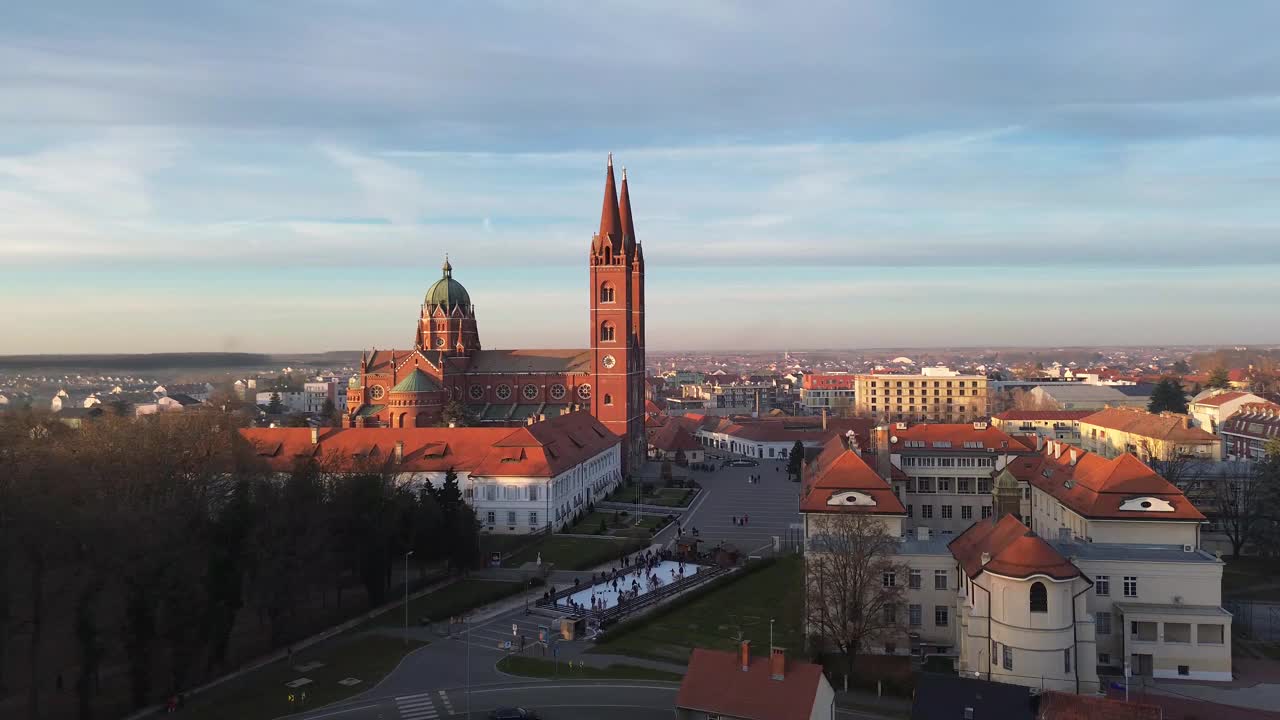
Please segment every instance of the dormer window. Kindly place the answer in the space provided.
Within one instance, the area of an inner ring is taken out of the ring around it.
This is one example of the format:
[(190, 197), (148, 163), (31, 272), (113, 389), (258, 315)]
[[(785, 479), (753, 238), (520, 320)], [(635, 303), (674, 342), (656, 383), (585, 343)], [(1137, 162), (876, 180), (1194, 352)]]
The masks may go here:
[(867, 494), (855, 491), (836, 492), (828, 499), (827, 504), (834, 506), (874, 506), (878, 504), (874, 498)]
[(1155, 497), (1139, 497), (1132, 498), (1121, 503), (1119, 510), (1124, 511), (1147, 512), (1175, 512), (1175, 509), (1169, 501)]

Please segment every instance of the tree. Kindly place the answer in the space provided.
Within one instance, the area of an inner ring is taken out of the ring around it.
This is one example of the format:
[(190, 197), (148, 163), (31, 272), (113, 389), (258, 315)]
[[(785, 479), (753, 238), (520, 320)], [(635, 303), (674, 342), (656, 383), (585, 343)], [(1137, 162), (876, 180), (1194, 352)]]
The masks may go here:
[(1212, 370), (1206, 383), (1206, 388), (1221, 389), (1231, 388), (1228, 368), (1219, 365)]
[(341, 424), (339, 414), (333, 400), (327, 398), (324, 402), (321, 409), (320, 414), (325, 425), (332, 427), (337, 427)]
[(1168, 412), (1183, 414), (1187, 413), (1187, 401), (1181, 385), (1177, 379), (1170, 377), (1163, 377), (1155, 386), (1149, 401), (1148, 410), (1153, 413)]
[(857, 512), (822, 516), (813, 521), (815, 533), (810, 550), (806, 555), (807, 624), (819, 644), (839, 651), (844, 657), (848, 673), (852, 673), (857, 655), (869, 650), (873, 643), (896, 642), (903, 632), (904, 590), (909, 573), (908, 567), (895, 559), (899, 540), (890, 534), (878, 518)]
[(1190, 365), (1183, 359), (1179, 359), (1172, 365), (1172, 372), (1178, 375), (1185, 375), (1190, 373)]
[(789, 479), (794, 480), (799, 480), (803, 469), (804, 454), (805, 454), (803, 443), (797, 439), (791, 449), (788, 460), (787, 471)]
[(451, 400), (445, 404), (441, 414), (442, 425), (446, 427), (467, 427), (473, 424), (472, 417), (468, 411), (464, 403), (458, 400)]
[(283, 413), (284, 407), (279, 392), (272, 392), (270, 396), (267, 408), (267, 412), (270, 414), (277, 415)]
[(676, 465), (682, 467), (686, 467), (688, 463), (687, 457), (683, 449), (677, 449), (674, 460)]
[(1275, 556), (1280, 550), (1280, 439), (1270, 439), (1265, 447), (1264, 457), (1254, 466), (1255, 473), (1254, 481), (1257, 485), (1258, 502), (1260, 506), (1258, 522), (1255, 528), (1259, 545), (1267, 555)]
[(661, 466), (660, 473), (660, 477), (665, 487), (671, 487), (673, 480), (673, 472), (671, 462), (672, 461), (664, 459)]

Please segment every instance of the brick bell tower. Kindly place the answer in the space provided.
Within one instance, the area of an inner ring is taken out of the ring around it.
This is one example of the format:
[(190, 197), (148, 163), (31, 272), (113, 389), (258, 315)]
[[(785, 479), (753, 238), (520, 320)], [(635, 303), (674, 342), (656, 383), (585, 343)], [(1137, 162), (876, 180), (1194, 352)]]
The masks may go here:
[(645, 366), (644, 362), (643, 255), (635, 236), (626, 174), (624, 169), (620, 205), (610, 153), (608, 161), (602, 213), (598, 232), (593, 236), (589, 258), (590, 270), (590, 328), (593, 386), (590, 402), (591, 412), (604, 425), (623, 438), (623, 473), (642, 466), (646, 447), (643, 422)]

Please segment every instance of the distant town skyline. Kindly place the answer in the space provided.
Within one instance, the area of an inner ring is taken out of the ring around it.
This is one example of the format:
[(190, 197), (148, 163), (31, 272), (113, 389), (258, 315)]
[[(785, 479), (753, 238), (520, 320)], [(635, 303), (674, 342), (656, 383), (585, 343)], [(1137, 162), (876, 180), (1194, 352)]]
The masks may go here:
[(1280, 9), (1271, 3), (1078, 3), (1062, 6), (873, 3), (814, 5), (806, 13), (725, 3), (421, 5), (333, 2), (19, 6), (0, 25), (0, 350), (0, 354), (195, 351), (302, 352), (409, 345), (408, 328), (447, 251), (475, 303), (485, 347), (577, 347), (586, 344), (585, 256), (599, 216), (599, 189), (607, 151), (629, 168), (637, 229), (648, 261), (648, 343), (653, 350), (872, 347), (1267, 344), (1280, 342), (1280, 52), (1269, 36)]

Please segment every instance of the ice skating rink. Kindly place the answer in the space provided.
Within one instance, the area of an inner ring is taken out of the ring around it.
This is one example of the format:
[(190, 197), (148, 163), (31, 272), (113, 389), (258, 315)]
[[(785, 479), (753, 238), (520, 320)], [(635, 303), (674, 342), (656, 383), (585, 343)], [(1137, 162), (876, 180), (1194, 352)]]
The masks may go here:
[[(661, 561), (651, 570), (646, 572), (643, 568), (633, 569), (618, 578), (615, 590), (613, 581), (599, 583), (558, 600), (556, 605), (568, 605), (570, 600), (579, 606), (588, 609), (609, 609), (617, 606), (619, 595), (632, 592), (634, 582), (638, 584), (638, 594), (634, 597), (641, 597), (659, 587), (665, 587), (682, 578), (687, 578), (696, 574), (703, 566), (675, 561)], [(651, 586), (651, 577), (656, 575), (661, 584), (657, 587)], [(593, 595), (596, 599), (596, 605), (591, 604)], [(683, 567), (683, 575), (679, 574)]]

